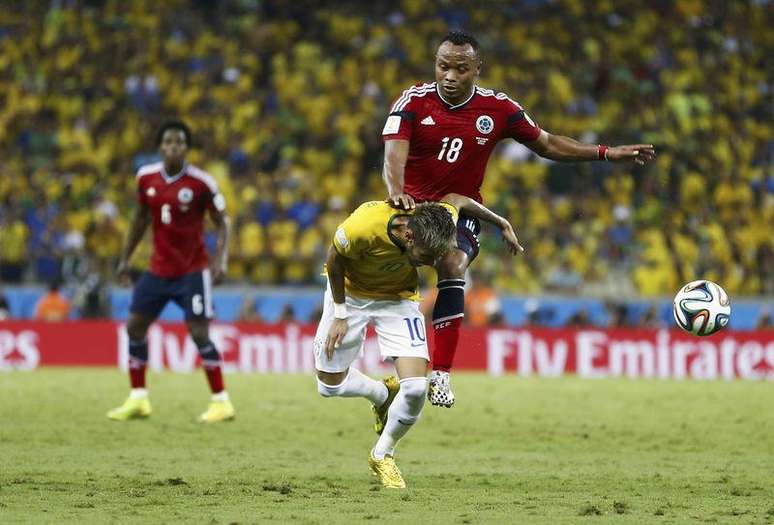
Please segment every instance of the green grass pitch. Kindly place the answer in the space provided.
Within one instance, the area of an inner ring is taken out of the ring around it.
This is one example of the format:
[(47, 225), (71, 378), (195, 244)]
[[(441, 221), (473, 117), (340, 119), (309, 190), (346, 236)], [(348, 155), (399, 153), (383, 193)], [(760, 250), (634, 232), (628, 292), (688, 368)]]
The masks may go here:
[(386, 491), (376, 485), (367, 467), (367, 454), (375, 439), (368, 404), (363, 399), (320, 399), (312, 376), (228, 376), (226, 380), (238, 413), (236, 422), (206, 427), (193, 422), (208, 400), (203, 375), (149, 375), (154, 414), (149, 420), (119, 423), (106, 420), (105, 411), (121, 402), (127, 393), (126, 377), (118, 371), (97, 369), (46, 369), (38, 371), (0, 374), (0, 523), (64, 523), (383, 523), (774, 523), (774, 387), (771, 383), (626, 381), (622, 380), (585, 381), (572, 377), (554, 380), (459, 374), (454, 379), (459, 404), (450, 410), (427, 406), (421, 420), (397, 449), (397, 460), (410, 487), (404, 491)]

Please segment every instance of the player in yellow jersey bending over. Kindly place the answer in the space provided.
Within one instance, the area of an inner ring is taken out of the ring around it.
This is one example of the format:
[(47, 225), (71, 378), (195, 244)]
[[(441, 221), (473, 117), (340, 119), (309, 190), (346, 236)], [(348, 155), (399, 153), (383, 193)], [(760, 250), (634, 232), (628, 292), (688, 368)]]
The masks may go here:
[[(385, 202), (374, 201), (362, 204), (337, 228), (327, 259), (328, 288), (325, 294), (323, 313), (315, 337), (315, 358), (319, 393), (325, 397), (365, 397), (372, 403), (377, 420), (375, 428), (380, 436), (369, 457), (369, 465), (386, 488), (405, 488), (405, 482), (393, 459), (395, 445), (419, 418), (424, 402), (427, 385), (426, 372), (429, 359), (424, 320), (418, 306), (419, 295), (417, 267), (433, 264), (456, 244), (458, 211), (491, 223), (501, 229), (506, 246), (512, 254), (523, 251), (509, 222), (470, 198), (450, 193), (439, 203), (424, 203), (409, 211), (397, 210)], [(393, 361), (399, 381), (394, 376), (378, 382), (349, 366), (360, 356), (369, 322), (374, 324), (381, 353), (384, 359)]]

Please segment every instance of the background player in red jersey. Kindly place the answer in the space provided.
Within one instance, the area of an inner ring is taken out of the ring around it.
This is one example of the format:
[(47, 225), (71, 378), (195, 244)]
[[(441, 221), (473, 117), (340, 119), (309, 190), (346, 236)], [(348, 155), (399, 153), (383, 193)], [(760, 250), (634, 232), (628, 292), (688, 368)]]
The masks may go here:
[[(393, 105), (384, 127), (385, 154), (383, 175), (392, 205), (411, 209), (417, 201), (437, 200), (449, 193), (459, 193), (481, 202), (480, 190), (489, 156), (499, 140), (511, 138), (523, 143), (540, 156), (557, 161), (595, 161), (632, 162), (642, 165), (655, 158), (654, 146), (645, 144), (614, 146), (587, 144), (542, 130), (517, 103), (504, 94), (475, 86), (481, 65), (476, 38), (463, 32), (453, 30), (443, 38), (437, 51), (435, 63), (435, 82), (417, 85), (405, 90)], [(460, 214), (458, 225), (457, 249), (450, 252), (436, 264), (438, 292), (433, 312), (435, 344), (428, 396), (431, 404), (450, 407), (455, 403), (449, 375), (459, 336), (459, 328), (464, 312), (464, 279), (466, 268), (478, 254), (480, 226), (477, 220)]]
[[(127, 328), (129, 343), (129, 373), (132, 391), (123, 405), (108, 412), (108, 417), (115, 420), (126, 420), (150, 415), (151, 407), (145, 386), (145, 377), (148, 354), (146, 336), (149, 325), (155, 320), (168, 301), (172, 300), (184, 310), (188, 330), (199, 351), (212, 395), (208, 410), (199, 417), (200, 422), (216, 422), (234, 418), (234, 409), (224, 388), (220, 355), (209, 337), (208, 325), (213, 313), (211, 298), (212, 283), (221, 280), (226, 271), (229, 221), (225, 211), (225, 201), (214, 180), (208, 173), (184, 162), (191, 143), (191, 132), (183, 122), (168, 122), (158, 131), (157, 142), (164, 161), (141, 167), (137, 174), (138, 204), (118, 265), (119, 277), (126, 279), (128, 275), (128, 262), (149, 224), (153, 225), (153, 252), (149, 270), (140, 277), (134, 289)], [(209, 214), (217, 229), (216, 253), (210, 265), (203, 240), (204, 213)]]

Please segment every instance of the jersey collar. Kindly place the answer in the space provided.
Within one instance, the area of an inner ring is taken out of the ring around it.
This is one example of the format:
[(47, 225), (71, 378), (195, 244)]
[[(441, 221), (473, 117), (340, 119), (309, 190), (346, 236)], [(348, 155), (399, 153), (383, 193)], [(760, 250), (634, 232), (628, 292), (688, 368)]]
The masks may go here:
[(176, 174), (170, 176), (167, 172), (162, 162), (162, 166), (161, 173), (162, 177), (165, 181), (168, 184), (172, 183), (180, 179), (185, 173), (188, 167), (188, 163), (184, 163), (182, 169)]
[(445, 100), (440, 91), (437, 82), (436, 85), (436, 93), (441, 101), (448, 109), (452, 110), (460, 108), (464, 106), (469, 102), (470, 102), (475, 95), (477, 91), (477, 87), (474, 83), (472, 92), (470, 96), (464, 102), (454, 105), (451, 104)]

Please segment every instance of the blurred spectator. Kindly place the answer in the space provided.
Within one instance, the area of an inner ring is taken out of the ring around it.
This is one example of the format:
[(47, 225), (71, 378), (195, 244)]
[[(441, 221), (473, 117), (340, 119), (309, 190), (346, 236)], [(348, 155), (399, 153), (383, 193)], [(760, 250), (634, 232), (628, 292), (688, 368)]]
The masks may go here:
[(76, 298), (73, 302), (78, 308), (81, 318), (90, 319), (109, 318), (111, 314), (110, 302), (108, 294), (108, 290), (103, 280), (99, 274), (91, 273), (85, 280), (78, 284)]
[(6, 320), (10, 318), (10, 306), (7, 299), (0, 290), (0, 321)]
[(530, 299), (525, 302), (524, 306), (526, 313), (526, 326), (551, 326), (556, 314), (552, 308), (544, 307), (535, 299)]
[(250, 293), (244, 296), (240, 310), (239, 321), (245, 322), (262, 323), (263, 319), (257, 309), (257, 298), (254, 294)]
[(628, 306), (624, 303), (613, 302), (605, 304), (609, 314), (609, 327), (621, 328), (629, 326), (628, 311)]
[(607, 235), (611, 250), (608, 256), (614, 261), (623, 261), (628, 257), (628, 252), (631, 248), (634, 235), (634, 232), (630, 222), (631, 212), (627, 206), (619, 204), (614, 207), (613, 211), (614, 223), (608, 230)]
[(27, 260), (27, 247), (28, 231), (26, 225), (19, 218), (13, 209), (8, 209), (4, 215), (0, 206), (0, 281), (11, 283), (17, 283), (21, 282)]
[(772, 318), (771, 308), (767, 308), (762, 311), (757, 323), (756, 329), (770, 329), (774, 328), (774, 321)]
[(35, 320), (57, 322), (67, 320), (69, 317), (71, 306), (69, 300), (60, 293), (60, 283), (57, 281), (52, 281), (49, 287), (49, 292), (39, 300), (35, 308)]
[(655, 305), (651, 305), (644, 314), (641, 318), (639, 323), (639, 327), (644, 328), (658, 328), (661, 324), (658, 318), (658, 310)]
[(471, 326), (480, 327), (487, 326), (493, 323), (501, 314), (501, 303), (499, 298), (495, 291), (489, 286), (485, 285), (481, 279), (477, 276), (476, 277), (468, 276), (467, 283), (468, 288), (465, 294), (465, 315), (464, 319), (465, 323)]
[(560, 256), (560, 260), (548, 273), (545, 284), (546, 291), (560, 293), (573, 294), (577, 293), (578, 289), (582, 282), (582, 278), (570, 265), (566, 256)]
[(579, 308), (568, 320), (566, 326), (578, 328), (587, 327), (592, 325), (588, 312), (585, 308)]
[(296, 323), (298, 322), (296, 318), (294, 309), (292, 305), (286, 304), (283, 308), (279, 318), (278, 322), (283, 323)]

